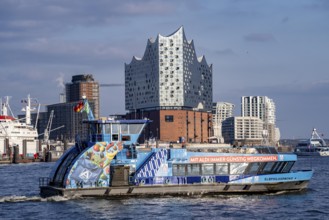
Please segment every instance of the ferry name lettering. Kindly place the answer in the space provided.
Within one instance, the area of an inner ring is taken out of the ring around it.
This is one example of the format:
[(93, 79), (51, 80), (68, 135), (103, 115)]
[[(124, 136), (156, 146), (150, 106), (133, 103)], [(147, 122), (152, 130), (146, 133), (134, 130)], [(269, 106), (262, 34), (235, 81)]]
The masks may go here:
[(285, 180), (293, 180), (293, 177), (268, 177), (263, 179), (266, 181), (279, 181), (282, 180), (280, 181)]
[(190, 157), (190, 162), (195, 163), (204, 163), (209, 162), (213, 163), (228, 162), (255, 162), (272, 161), (276, 161), (278, 160), (278, 156), (276, 155), (270, 155), (268, 156), (208, 156)]

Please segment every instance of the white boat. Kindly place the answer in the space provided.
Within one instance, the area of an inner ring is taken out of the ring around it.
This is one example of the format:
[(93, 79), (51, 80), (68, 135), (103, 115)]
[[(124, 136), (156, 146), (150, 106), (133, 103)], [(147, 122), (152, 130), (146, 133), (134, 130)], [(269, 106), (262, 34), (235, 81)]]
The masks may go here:
[(36, 127), (31, 124), (31, 111), (34, 110), (31, 106), (31, 99), (29, 95), (28, 95), (27, 99), (21, 101), (26, 105), (21, 111), (25, 111), (25, 119), (19, 119), (13, 116), (9, 103), (9, 97), (5, 97), (4, 100), (0, 99), (1, 108), (0, 115), (0, 158), (5, 159), (10, 157), (14, 150), (14, 146), (18, 150), (18, 154), (22, 159), (29, 158), (33, 158), (36, 153), (39, 152), (38, 133)]
[(294, 152), (299, 156), (329, 156), (329, 148), (326, 143), (324, 139), (319, 136), (315, 128), (314, 128), (312, 132), (311, 138), (307, 140), (303, 140), (299, 142), (295, 148)]

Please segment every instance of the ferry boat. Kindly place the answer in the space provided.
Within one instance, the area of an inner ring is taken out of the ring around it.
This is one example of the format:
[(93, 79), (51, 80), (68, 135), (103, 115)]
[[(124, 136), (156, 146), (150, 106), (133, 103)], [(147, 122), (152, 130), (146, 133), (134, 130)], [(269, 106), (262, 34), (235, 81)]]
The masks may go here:
[[(49, 177), (43, 177), (39, 178), (40, 196), (45, 197), (58, 195), (68, 197), (76, 196), (87, 197), (102, 197), (178, 195), (235, 193), (266, 193), (292, 191), (300, 191), (306, 189), (313, 174), (313, 170), (291, 171), (297, 159), (296, 154), (279, 154), (274, 147), (258, 147), (222, 148), (212, 152), (200, 149), (176, 148), (165, 147), (159, 148), (137, 148), (138, 138), (147, 124), (152, 122), (148, 119), (134, 120), (96, 119), (88, 116), (89, 120), (82, 121), (89, 127), (89, 135), (85, 141), (77, 140), (75, 146), (70, 148), (56, 163)], [(89, 103), (85, 100), (75, 110), (79, 111), (83, 109), (90, 113)]]
[(0, 115), (0, 154), (1, 159), (9, 158), (15, 149), (17, 149), (17, 154), (25, 158), (33, 158), (34, 154), (38, 151), (38, 134), (37, 130), (31, 123), (31, 99), (29, 95), (26, 99), (21, 102), (27, 105), (23, 109), (25, 112), (25, 118), (24, 122), (14, 117), (11, 111), (9, 103), (9, 97), (5, 97), (4, 101), (3, 103), (1, 98), (0, 102), (1, 104)]
[(306, 140), (301, 140), (297, 145), (294, 150), (294, 153), (298, 155), (299, 156), (329, 156), (329, 148), (324, 139), (320, 137), (315, 128), (314, 128), (311, 135), (310, 139)]

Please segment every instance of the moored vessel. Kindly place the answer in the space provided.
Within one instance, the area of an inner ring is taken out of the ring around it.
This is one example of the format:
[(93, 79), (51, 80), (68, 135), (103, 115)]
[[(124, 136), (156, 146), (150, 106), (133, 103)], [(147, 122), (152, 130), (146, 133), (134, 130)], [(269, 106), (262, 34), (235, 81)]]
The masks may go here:
[(70, 197), (75, 196), (109, 197), (124, 196), (169, 195), (211, 194), (232, 193), (262, 193), (288, 191), (300, 191), (306, 189), (313, 174), (313, 170), (291, 171), (297, 159), (296, 154), (279, 154), (274, 147), (261, 146), (257, 147), (225, 148), (219, 148), (210, 152), (201, 148), (197, 149), (163, 147), (159, 148), (137, 148), (138, 139), (146, 125), (152, 122), (147, 119), (137, 120), (93, 119), (88, 103), (85, 99), (79, 109), (85, 110), (89, 116), (84, 122), (89, 127), (89, 133), (84, 141), (77, 140), (75, 146), (71, 148), (58, 160), (49, 177), (41, 178), (39, 183), (41, 196), (46, 197), (57, 195)]
[(25, 113), (25, 119), (19, 119), (14, 117), (11, 111), (9, 103), (9, 97), (5, 97), (4, 102), (1, 102), (0, 121), (0, 152), (2, 160), (9, 160), (11, 156), (15, 163), (18, 160), (22, 161), (24, 159), (33, 159), (35, 154), (39, 152), (38, 133), (36, 127), (31, 124), (31, 110), (34, 110), (31, 106), (31, 99), (29, 95), (28, 95), (27, 99), (22, 100), (22, 103), (26, 104), (23, 110)]
[(299, 156), (329, 156), (329, 148), (325, 141), (317, 132), (315, 128), (312, 131), (312, 133), (310, 139), (306, 140), (301, 140), (296, 146), (293, 152)]

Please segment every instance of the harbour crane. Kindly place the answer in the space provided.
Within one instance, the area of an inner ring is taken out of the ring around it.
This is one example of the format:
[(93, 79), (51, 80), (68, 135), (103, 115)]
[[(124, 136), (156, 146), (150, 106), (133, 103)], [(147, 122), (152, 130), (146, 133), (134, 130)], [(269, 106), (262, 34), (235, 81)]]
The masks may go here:
[(45, 129), (44, 133), (43, 133), (38, 136), (44, 135), (43, 142), (46, 144), (48, 144), (49, 140), (50, 132), (65, 127), (64, 125), (58, 127), (54, 129), (51, 129), (53, 119), (54, 115), (54, 110), (51, 110), (51, 111), (47, 125)]
[(98, 86), (103, 87), (118, 87), (125, 86), (125, 84), (119, 83), (117, 84), (101, 84)]

